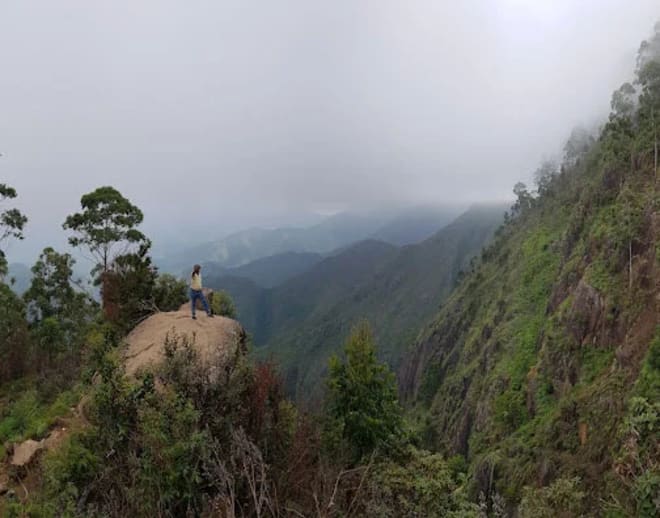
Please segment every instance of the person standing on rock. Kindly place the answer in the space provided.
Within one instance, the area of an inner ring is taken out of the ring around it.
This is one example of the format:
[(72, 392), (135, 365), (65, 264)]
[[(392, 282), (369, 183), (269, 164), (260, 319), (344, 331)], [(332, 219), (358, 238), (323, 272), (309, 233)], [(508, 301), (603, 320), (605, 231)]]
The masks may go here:
[(196, 303), (198, 299), (202, 301), (203, 306), (208, 316), (212, 317), (213, 315), (211, 311), (207, 300), (202, 290), (201, 266), (197, 263), (193, 268), (190, 285), (190, 293), (192, 313), (192, 319), (196, 319)]

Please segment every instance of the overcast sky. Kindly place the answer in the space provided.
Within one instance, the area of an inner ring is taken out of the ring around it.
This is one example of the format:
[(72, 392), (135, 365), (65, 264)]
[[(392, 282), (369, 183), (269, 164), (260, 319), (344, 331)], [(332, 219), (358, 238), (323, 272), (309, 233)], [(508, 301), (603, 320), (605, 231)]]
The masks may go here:
[(10, 260), (33, 261), (37, 248), (65, 241), (61, 225), (66, 215), (78, 209), (80, 195), (100, 185), (112, 184), (144, 210), (146, 230), (154, 235), (199, 242), (242, 227), (304, 221), (304, 215), (382, 204), (505, 199), (516, 181), (528, 178), (541, 159), (558, 151), (574, 124), (593, 124), (607, 115), (611, 91), (631, 77), (636, 50), (660, 16), (659, 0), (261, 0), (0, 0), (0, 153), (0, 180), (18, 188), (20, 206), (30, 218), (26, 242), (9, 247)]

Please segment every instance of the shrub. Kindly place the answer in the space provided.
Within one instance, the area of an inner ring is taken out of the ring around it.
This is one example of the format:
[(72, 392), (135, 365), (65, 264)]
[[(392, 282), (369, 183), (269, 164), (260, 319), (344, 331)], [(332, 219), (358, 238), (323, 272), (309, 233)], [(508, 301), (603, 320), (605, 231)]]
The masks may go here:
[(394, 517), (405, 516), (429, 516), (465, 518), (480, 516), (478, 506), (469, 502), (461, 480), (453, 475), (452, 470), (445, 460), (439, 455), (410, 448), (407, 453), (408, 457), (403, 463), (390, 461), (374, 465), (367, 475), (365, 494), (360, 501), (362, 514), (366, 516)]
[(186, 282), (177, 278), (170, 274), (160, 274), (156, 280), (156, 284), (154, 290), (154, 299), (156, 307), (161, 311), (173, 311), (178, 310), (180, 306), (186, 302), (188, 298), (187, 293), (187, 287)]
[(213, 313), (219, 315), (235, 319), (237, 315), (235, 305), (230, 295), (225, 290), (219, 290), (221, 291), (214, 292), (211, 304)]
[(560, 478), (547, 487), (538, 489), (524, 488), (523, 495), (518, 511), (521, 518), (569, 518), (580, 516), (583, 510), (585, 494), (581, 487), (581, 480), (577, 477), (571, 478)]

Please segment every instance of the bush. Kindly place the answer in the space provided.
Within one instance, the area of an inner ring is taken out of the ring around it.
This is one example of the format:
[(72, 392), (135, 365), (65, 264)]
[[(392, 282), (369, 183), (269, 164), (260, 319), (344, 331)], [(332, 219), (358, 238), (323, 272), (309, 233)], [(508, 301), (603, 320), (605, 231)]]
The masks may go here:
[(235, 319), (237, 315), (235, 305), (230, 295), (225, 290), (219, 290), (221, 291), (214, 292), (212, 297), (211, 308), (214, 314), (230, 318)]
[(162, 274), (158, 276), (154, 290), (154, 299), (156, 307), (161, 311), (174, 311), (179, 309), (188, 299), (186, 282), (177, 278), (170, 274)]
[(184, 337), (171, 336), (165, 341), (165, 363), (151, 373), (145, 372), (139, 380), (127, 379), (115, 350), (106, 355), (100, 367), (100, 379), (95, 387), (89, 416), (92, 426), (86, 434), (71, 441), (62, 452), (48, 461), (46, 494), (50, 503), (56, 502), (60, 510), (75, 502), (79, 513), (108, 516), (168, 516), (207, 515), (230, 509), (241, 509), (243, 515), (263, 514), (266, 508), (274, 505), (271, 495), (281, 480), (286, 480), (288, 450), (293, 432), (291, 413), (283, 403), (281, 385), (278, 378), (268, 366), (253, 367), (239, 346), (235, 355), (229, 355), (209, 364), (200, 360), (190, 340)]
[(521, 518), (570, 518), (580, 516), (583, 510), (585, 494), (581, 487), (581, 483), (578, 477), (572, 478), (560, 478), (549, 486), (539, 489), (524, 488), (523, 495), (518, 511)]
[(445, 460), (437, 454), (411, 449), (407, 451), (408, 458), (403, 462), (390, 461), (374, 465), (367, 477), (365, 495), (360, 503), (363, 516), (393, 517), (408, 516), (448, 517), (465, 518), (480, 516), (478, 506), (469, 502), (463, 484), (462, 477), (456, 477)]

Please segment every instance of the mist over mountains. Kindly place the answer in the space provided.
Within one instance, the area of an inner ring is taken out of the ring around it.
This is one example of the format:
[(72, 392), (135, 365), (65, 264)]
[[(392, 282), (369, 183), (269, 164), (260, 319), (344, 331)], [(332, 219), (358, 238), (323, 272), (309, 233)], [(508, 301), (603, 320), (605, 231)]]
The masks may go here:
[(203, 244), (179, 251), (174, 250), (166, 257), (156, 260), (163, 271), (169, 271), (178, 275), (196, 263), (205, 262), (220, 267), (235, 268), (265, 257), (292, 252), (327, 254), (357, 241), (368, 238), (377, 239), (397, 245), (407, 244), (420, 241), (431, 235), (463, 210), (460, 205), (445, 205), (443, 206), (427, 206), (397, 209), (385, 209), (366, 211), (344, 212), (328, 217), (323, 221), (312, 226), (268, 229), (262, 228), (254, 228), (232, 234), (220, 240)]

